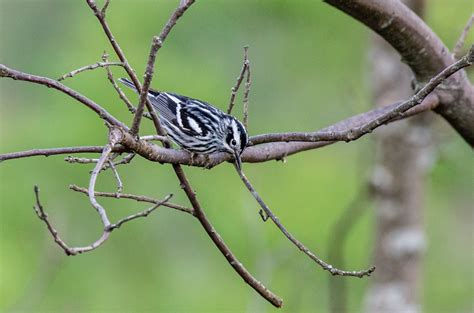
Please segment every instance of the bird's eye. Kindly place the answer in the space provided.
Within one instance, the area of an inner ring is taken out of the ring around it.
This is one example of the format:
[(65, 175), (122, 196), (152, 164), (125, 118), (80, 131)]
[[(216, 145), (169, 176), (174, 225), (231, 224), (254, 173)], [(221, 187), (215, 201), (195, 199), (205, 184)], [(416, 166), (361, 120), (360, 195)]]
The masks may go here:
[(235, 139), (232, 139), (230, 143), (231, 143), (232, 146), (235, 146), (237, 143)]

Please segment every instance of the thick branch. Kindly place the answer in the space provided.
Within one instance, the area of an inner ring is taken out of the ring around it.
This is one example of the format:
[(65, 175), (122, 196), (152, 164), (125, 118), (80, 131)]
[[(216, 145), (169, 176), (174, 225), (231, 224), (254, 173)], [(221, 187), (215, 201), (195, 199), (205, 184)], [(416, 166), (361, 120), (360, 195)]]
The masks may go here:
[[(432, 30), (412, 11), (401, 2), (397, 0), (326, 0), (324, 1), (352, 16), (369, 27), (380, 35), (392, 45), (400, 54), (403, 60), (412, 70), (415, 74), (417, 81), (422, 83), (454, 62), (454, 58), (442, 42)], [(461, 71), (444, 84), (445, 88), (437, 90), (437, 94), (440, 98), (440, 104), (435, 111), (442, 115), (470, 145), (474, 147), (474, 128), (472, 124), (474, 117), (474, 88), (467, 79), (465, 72)]]
[[(231, 161), (232, 157), (225, 153), (214, 153), (206, 157), (199, 155), (192, 158), (188, 152), (181, 150), (177, 150), (166, 148), (162, 148), (147, 141), (152, 137), (143, 136), (142, 140), (138, 141), (133, 137), (126, 134), (122, 139), (126, 147), (118, 144), (114, 147), (113, 152), (135, 151), (143, 157), (151, 161), (162, 163), (171, 163), (202, 167), (212, 167), (227, 161)], [(286, 136), (286, 134), (264, 134), (255, 136), (250, 138), (250, 142), (253, 146), (247, 147), (242, 155), (242, 162), (253, 163), (264, 162), (274, 160), (281, 160), (291, 155), (304, 151), (316, 149), (336, 142), (338, 141), (298, 142), (271, 142), (274, 136), (279, 140), (281, 136)], [(360, 127), (369, 121), (374, 119), (392, 110), (400, 104), (398, 103), (386, 107), (380, 108), (348, 118), (333, 125), (314, 133), (315, 134), (320, 133), (325, 134), (333, 132), (347, 132), (351, 129)], [(104, 147), (98, 146), (85, 146), (83, 147), (72, 147), (45, 149), (38, 149), (4, 154), (0, 154), (0, 162), (7, 160), (35, 156), (46, 156), (62, 154), (93, 153), (100, 153)], [(402, 119), (429, 110), (437, 106), (438, 100), (437, 96), (429, 96), (420, 104), (407, 111), (401, 116), (396, 119)], [(165, 138), (160, 135), (159, 139)]]

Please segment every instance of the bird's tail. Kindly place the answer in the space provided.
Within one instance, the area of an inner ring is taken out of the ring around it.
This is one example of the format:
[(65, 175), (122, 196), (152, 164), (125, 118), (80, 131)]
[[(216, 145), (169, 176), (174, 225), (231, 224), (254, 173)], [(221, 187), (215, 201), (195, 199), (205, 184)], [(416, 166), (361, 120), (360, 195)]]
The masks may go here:
[(133, 82), (126, 78), (119, 78), (118, 81), (119, 81), (123, 84), (132, 89), (136, 92), (137, 92), (137, 90), (134, 84), (133, 83)]

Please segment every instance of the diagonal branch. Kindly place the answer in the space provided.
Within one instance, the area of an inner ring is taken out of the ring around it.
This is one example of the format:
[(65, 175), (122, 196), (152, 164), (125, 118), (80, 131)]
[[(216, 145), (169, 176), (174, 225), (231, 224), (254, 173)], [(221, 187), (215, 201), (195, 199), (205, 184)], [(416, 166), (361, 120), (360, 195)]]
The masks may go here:
[(180, 165), (173, 164), (173, 167), (178, 178), (181, 186), (188, 198), (194, 210), (195, 215), (211, 239), (227, 260), (228, 262), (233, 268), (243, 279), (249, 285), (268, 301), (276, 307), (281, 307), (283, 304), (283, 300), (267, 288), (259, 281), (253, 277), (243, 265), (235, 256), (230, 249), (224, 242), (221, 237), (217, 232), (208, 219), (203, 210), (182, 169)]
[[(392, 0), (323, 0), (331, 5), (345, 12), (366, 25), (385, 39), (400, 53), (402, 59), (413, 71), (418, 82), (422, 83), (427, 81), (437, 73), (455, 61), (448, 49), (428, 25), (418, 16), (400, 1)], [(444, 117), (469, 145), (474, 146), (474, 129), (471, 124), (474, 119), (474, 88), (463, 71), (451, 78), (444, 84), (446, 88), (440, 89), (436, 92), (440, 99), (440, 104), (435, 111)]]
[(325, 270), (330, 272), (332, 275), (347, 276), (353, 276), (361, 278), (365, 276), (370, 276), (374, 272), (375, 268), (374, 266), (366, 270), (358, 271), (346, 271), (338, 269), (327, 263), (321, 259), (290, 233), (286, 229), (259, 195), (253, 187), (248, 179), (245, 175), (237, 165), (234, 166), (241, 179), (247, 188), (253, 196), (257, 201), (265, 213), (267, 217), (263, 217), (264, 221), (268, 218), (270, 218), (280, 231), (301, 251), (308, 256)]
[(308, 141), (312, 142), (319, 141), (345, 141), (347, 142), (355, 140), (366, 134), (371, 132), (380, 126), (399, 116), (408, 110), (418, 105), (439, 85), (446, 79), (463, 68), (472, 65), (474, 58), (474, 45), (466, 56), (446, 68), (434, 77), (412, 97), (398, 104), (392, 109), (381, 114), (360, 126), (340, 131), (324, 130), (311, 133), (292, 133), (270, 134), (257, 136), (251, 139), (253, 144), (266, 142), (287, 141)]
[(457, 59), (459, 57), (465, 41), (470, 30), (474, 23), (474, 14), (472, 14), (468, 20), (457, 42), (452, 51), (452, 55)]
[(162, 45), (162, 42), (159, 37), (154, 36), (152, 40), (149, 56), (145, 72), (144, 78), (144, 82), (142, 88), (140, 92), (139, 103), (135, 114), (130, 132), (133, 135), (138, 135), (140, 125), (145, 105), (147, 101), (148, 95), (148, 91), (150, 86), (154, 71), (154, 66), (157, 52)]
[(99, 105), (76, 91), (66, 86), (55, 80), (49, 78), (25, 73), (10, 68), (0, 63), (0, 77), (7, 77), (16, 80), (25, 81), (33, 83), (38, 84), (51, 88), (53, 88), (66, 94), (82, 103), (95, 112), (103, 119), (109, 123), (116, 126), (120, 127), (124, 129), (128, 129), (128, 127), (124, 124), (114, 117)]
[(153, 206), (143, 211), (126, 217), (120, 220), (116, 223), (110, 225), (109, 230), (111, 231), (115, 229), (119, 228), (125, 223), (138, 218), (142, 217), (146, 217), (160, 206), (167, 202), (172, 196), (172, 194), (171, 194), (167, 196), (162, 200), (158, 202)]

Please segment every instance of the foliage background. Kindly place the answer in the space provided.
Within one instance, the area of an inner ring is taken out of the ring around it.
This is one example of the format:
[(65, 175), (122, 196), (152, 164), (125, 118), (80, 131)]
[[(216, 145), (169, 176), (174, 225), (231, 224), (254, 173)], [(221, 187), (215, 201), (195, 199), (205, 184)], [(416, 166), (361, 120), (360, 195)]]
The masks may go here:
[[(42, 201), (64, 239), (75, 246), (88, 243), (100, 234), (99, 220), (84, 196), (68, 191), (68, 184), (87, 185), (89, 165), (69, 165), (59, 157), (33, 158), (4, 162), (0, 166), (0, 311), (10, 312), (277, 312), (236, 275), (195, 220), (178, 212), (162, 209), (147, 218), (124, 226), (99, 250), (77, 257), (67, 257), (53, 243), (42, 224), (32, 211), (34, 183), (42, 187)], [(197, 1), (173, 30), (159, 54), (153, 84), (156, 88), (178, 92), (206, 100), (224, 109), (241, 64), (243, 46), (249, 44), (253, 78), (249, 133), (317, 129), (372, 107), (367, 58), (371, 32), (344, 14), (318, 1)], [(211, 220), (234, 252), (254, 275), (286, 300), (282, 312), (328, 312), (328, 280), (332, 278), (299, 252), (270, 224), (263, 224), (257, 213), (257, 205), (227, 163), (210, 171), (185, 168)], [(440, 144), (433, 169), (428, 177), (425, 218), (428, 242), (423, 284), (425, 312), (467, 312), (473, 309), (474, 277), (472, 192), (474, 185), (472, 150), (441, 120), (436, 126)], [(329, 238), (330, 229), (367, 177), (373, 157), (371, 137), (367, 136), (356, 143), (340, 144), (290, 157), (286, 163), (245, 164), (245, 170), (261, 194), (291, 231), (324, 258), (330, 244), (339, 244)], [(104, 49), (112, 52), (96, 19), (83, 1), (37, 0), (0, 0), (0, 62), (23, 71), (55, 78), (78, 67), (98, 61)], [(96, 115), (68, 97), (40, 86), (3, 79), (0, 83), (0, 152), (46, 147), (105, 144), (106, 129)], [(158, 33), (179, 1), (139, 1), (113, 0), (108, 11), (109, 23), (135, 69), (143, 74), (152, 35)], [(187, 204), (170, 167), (137, 160), (120, 170), (127, 192), (161, 197), (174, 192), (176, 202)], [(428, 3), (427, 22), (449, 46), (453, 46), (473, 7), (471, 0), (433, 0)], [(103, 70), (95, 70), (66, 81), (68, 85), (85, 94), (125, 122), (132, 119), (106, 79)], [(350, 234), (345, 249), (350, 269), (366, 268), (370, 263), (373, 231), (373, 208), (369, 206)], [(348, 279), (351, 312), (360, 312), (368, 279)], [(142, 208), (134, 202), (103, 200), (114, 219)], [(98, 190), (112, 190), (115, 181), (109, 173), (100, 177)], [(124, 74), (114, 69), (116, 77)], [(144, 130), (153, 133), (149, 124)]]

